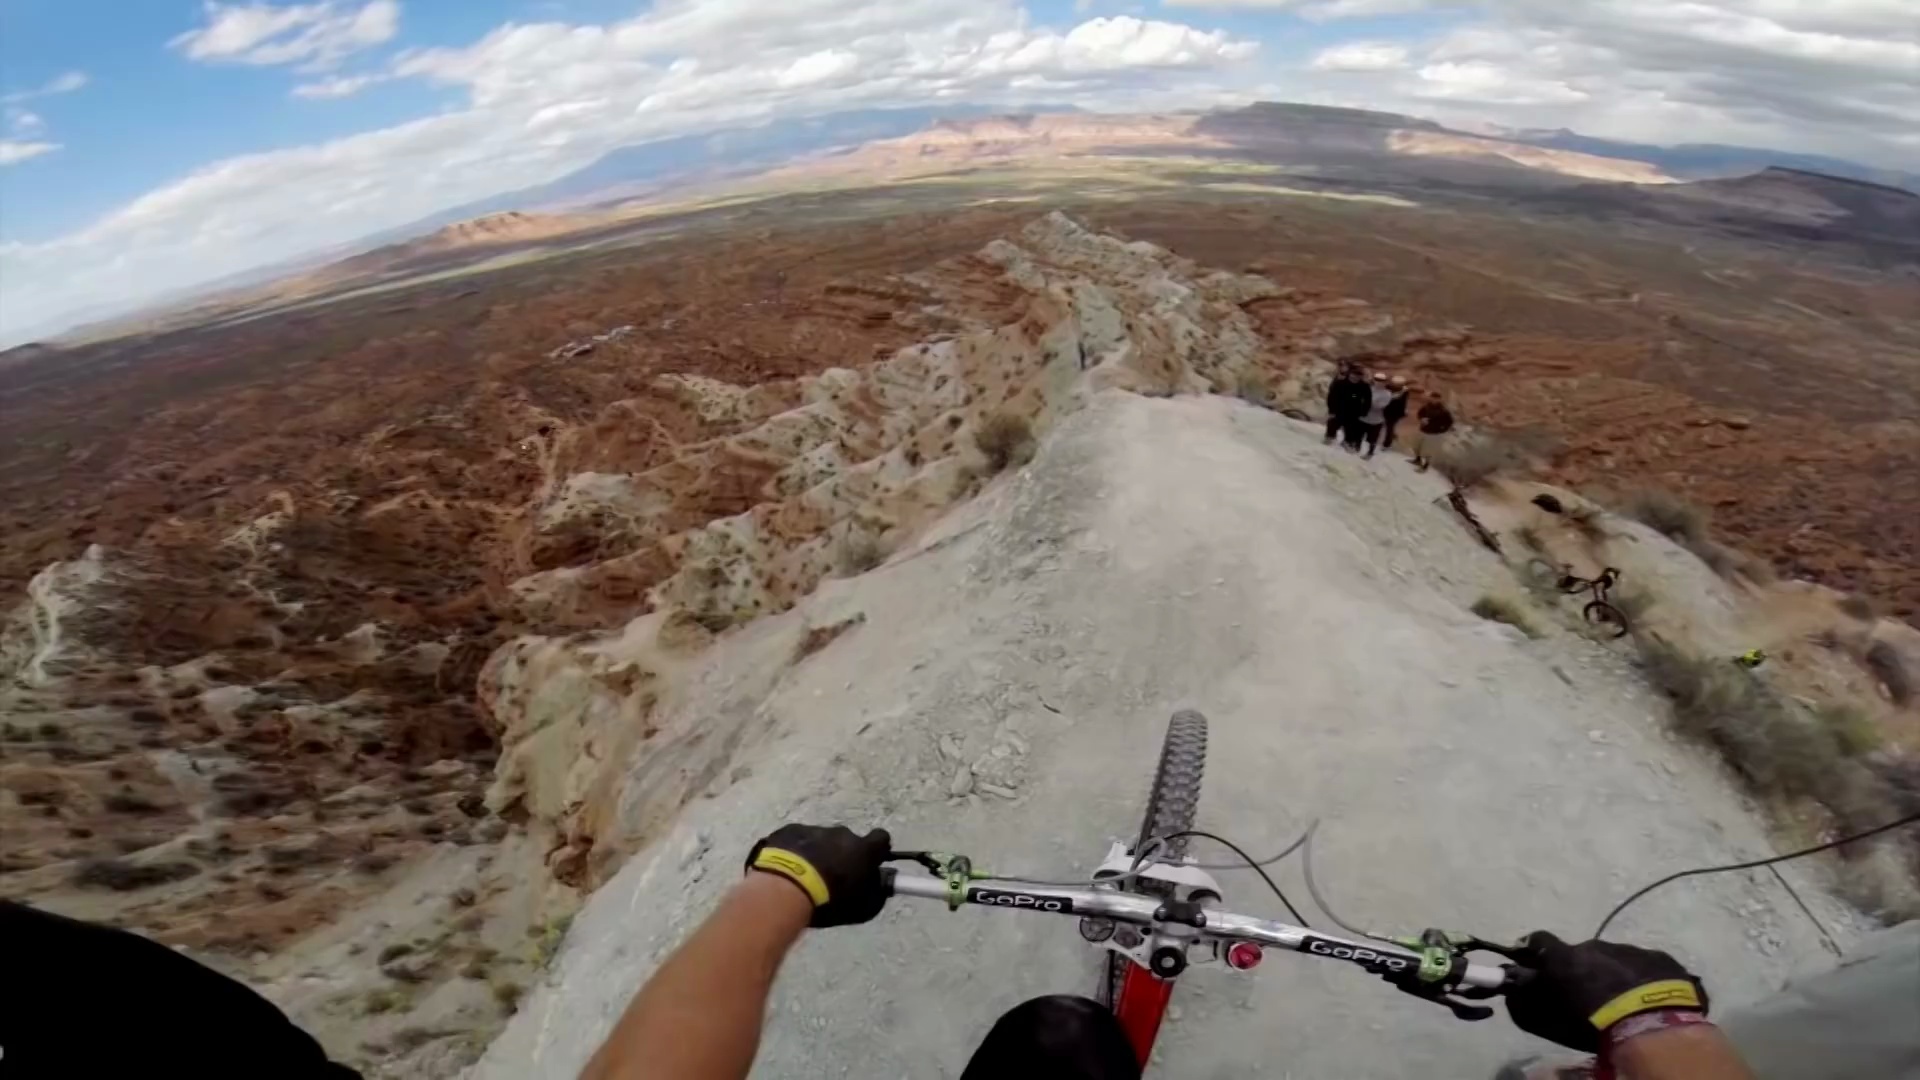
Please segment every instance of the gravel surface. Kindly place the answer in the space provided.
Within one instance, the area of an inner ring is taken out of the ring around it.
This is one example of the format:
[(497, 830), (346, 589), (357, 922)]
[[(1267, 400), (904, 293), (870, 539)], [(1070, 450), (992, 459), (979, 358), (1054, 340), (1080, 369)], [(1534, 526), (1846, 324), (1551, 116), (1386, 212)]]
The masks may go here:
[[(1443, 484), (1387, 456), (1371, 463), (1321, 445), (1317, 429), (1225, 398), (1148, 399), (1111, 391), (1061, 423), (1033, 466), (1002, 480), (877, 571), (827, 586), (796, 611), (755, 623), (713, 649), (688, 707), (741, 707), (739, 687), (765, 689), (712, 787), (592, 897), (548, 975), (472, 1074), (479, 1077), (573, 1076), (633, 992), (733, 879), (752, 839), (787, 819), (888, 826), (901, 846), (966, 851), (991, 870), (1061, 879), (1090, 871), (1109, 840), (1134, 831), (1167, 716), (1185, 706), (1207, 713), (1213, 731), (1199, 826), (1268, 852), (1320, 817), (1315, 870), (1346, 918), (1379, 929), (1459, 928), (1502, 939), (1542, 926), (1584, 937), (1617, 900), (1645, 881), (1685, 867), (1768, 853), (1764, 830), (1713, 763), (1670, 741), (1623, 651), (1557, 631), (1538, 641), (1469, 614), (1469, 603), (1512, 577), (1437, 500)], [(952, 1078), (997, 1014), (1038, 993), (1092, 991), (1099, 959), (1067, 920), (897, 902), (872, 926), (809, 934), (776, 987), (756, 1076)], [(1202, 967), (1183, 980), (1158, 1052), (1159, 1076), (1488, 1076), (1508, 1057), (1542, 1048), (1502, 1020), (1466, 1025), (1349, 967), (1278, 953), (1250, 977)], [(1673, 950), (1706, 977), (1720, 1005), (1755, 999), (1852, 939), (1855, 924), (1801, 869), (1786, 870), (1824, 932), (1767, 871), (1687, 882), (1645, 900), (1618, 923), (1613, 936)], [(763, 667), (784, 640), (859, 612), (866, 621), (771, 681)], [(1253, 875), (1224, 872), (1229, 908), (1272, 916), (1281, 908)], [(1306, 900), (1296, 865), (1278, 874), (1297, 904)]]

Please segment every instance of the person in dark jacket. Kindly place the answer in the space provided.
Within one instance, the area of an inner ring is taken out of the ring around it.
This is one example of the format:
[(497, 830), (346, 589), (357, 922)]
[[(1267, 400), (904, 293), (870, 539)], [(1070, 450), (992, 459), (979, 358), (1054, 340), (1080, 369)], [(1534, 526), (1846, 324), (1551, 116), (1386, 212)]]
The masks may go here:
[(1435, 449), (1446, 434), (1453, 429), (1454, 418), (1444, 401), (1443, 395), (1438, 390), (1430, 392), (1418, 415), (1419, 426), (1410, 446), (1412, 461), (1418, 470), (1424, 472), (1430, 467)]
[(1343, 364), (1338, 375), (1330, 385), (1327, 397), (1328, 420), (1324, 442), (1330, 445), (1337, 435), (1342, 436), (1348, 448), (1357, 450), (1359, 443), (1358, 421), (1366, 410), (1370, 399), (1364, 372), (1356, 364)]
[(1385, 427), (1382, 442), (1384, 448), (1391, 449), (1394, 444), (1397, 426), (1407, 415), (1411, 390), (1407, 379), (1402, 376), (1393, 376), (1389, 385), (1394, 395), (1384, 411)]

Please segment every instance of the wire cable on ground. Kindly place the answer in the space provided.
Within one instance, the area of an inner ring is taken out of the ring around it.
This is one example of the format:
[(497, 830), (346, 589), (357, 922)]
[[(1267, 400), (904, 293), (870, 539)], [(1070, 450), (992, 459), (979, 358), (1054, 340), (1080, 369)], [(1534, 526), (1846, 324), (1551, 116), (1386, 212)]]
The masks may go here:
[[(1816, 854), (1864, 840), (1920, 821), (1920, 813), (1914, 813), (1903, 818), (1856, 834), (1780, 856), (1736, 864), (1693, 869), (1673, 874), (1645, 886), (1621, 902), (1602, 921), (1593, 936), (1596, 940), (1603, 936), (1613, 921), (1629, 906), (1656, 889), (1669, 883), (1688, 877), (1760, 868)], [(1312, 879), (1310, 874), (1308, 879), (1310, 891)]]

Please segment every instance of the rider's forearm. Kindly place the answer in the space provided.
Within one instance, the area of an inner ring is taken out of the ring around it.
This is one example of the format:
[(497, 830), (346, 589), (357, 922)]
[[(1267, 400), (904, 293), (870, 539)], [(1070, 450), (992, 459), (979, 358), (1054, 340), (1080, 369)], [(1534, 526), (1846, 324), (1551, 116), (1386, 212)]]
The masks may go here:
[(694, 935), (675, 952), (635, 997), (609, 1037), (581, 1074), (581, 1080), (739, 1080), (747, 1076), (757, 1050), (766, 1001), (781, 962), (807, 926), (815, 908), (806, 894), (789, 881), (755, 872), (737, 885)]
[(1612, 1061), (1620, 1075), (1631, 1080), (1754, 1080), (1753, 1075), (1722, 1031), (1711, 1024), (1697, 1024), (1650, 1033), (1629, 1039), (1613, 1049)]

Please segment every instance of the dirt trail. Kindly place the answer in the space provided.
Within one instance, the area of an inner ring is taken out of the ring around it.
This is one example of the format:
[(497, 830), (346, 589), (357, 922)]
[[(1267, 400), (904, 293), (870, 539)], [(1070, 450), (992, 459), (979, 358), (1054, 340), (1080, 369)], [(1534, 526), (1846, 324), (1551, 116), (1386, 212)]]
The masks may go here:
[[(1058, 878), (1088, 871), (1109, 838), (1132, 831), (1167, 715), (1196, 706), (1213, 722), (1200, 826), (1266, 851), (1322, 817), (1318, 870), (1348, 920), (1400, 931), (1435, 924), (1506, 938), (1541, 925), (1582, 934), (1631, 888), (1666, 871), (1768, 851), (1762, 830), (1715, 766), (1660, 732), (1660, 706), (1610, 648), (1560, 633), (1535, 642), (1466, 612), (1480, 593), (1512, 579), (1438, 504), (1439, 480), (1323, 449), (1313, 428), (1224, 398), (1147, 399), (1110, 391), (1061, 423), (1034, 465), (947, 517), (912, 550), (856, 580), (832, 582), (793, 611), (754, 623), (706, 653), (684, 711), (701, 716), (730, 757), (706, 763), (707, 792), (591, 898), (548, 975), (473, 1073), (478, 1077), (573, 1076), (629, 996), (733, 879), (753, 837), (788, 818), (888, 825), (901, 845), (965, 851), (996, 871)], [(810, 935), (776, 989), (757, 1076), (955, 1077), (994, 1016), (1033, 994), (1088, 990), (1096, 961), (1069, 921), (896, 903), (874, 926)], [(1162, 1044), (1167, 1076), (1484, 1076), (1530, 1042), (1502, 1021), (1466, 1026), (1349, 968), (1277, 954), (1252, 978), (1201, 968), (1184, 981)], [(1672, 949), (1705, 974), (1723, 1005), (1763, 996), (1794, 967), (1828, 958), (1823, 934), (1772, 877), (1719, 876), (1647, 900), (1618, 924), (1618, 936)], [(1785, 872), (1834, 940), (1845, 946), (1856, 925), (1800, 868)], [(793, 659), (803, 632), (859, 612), (866, 621), (772, 680), (766, 665)], [(1229, 907), (1254, 913), (1280, 909), (1249, 874), (1225, 873)], [(1279, 877), (1299, 903), (1306, 893), (1291, 864)]]

